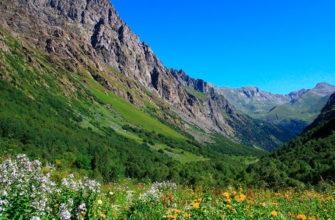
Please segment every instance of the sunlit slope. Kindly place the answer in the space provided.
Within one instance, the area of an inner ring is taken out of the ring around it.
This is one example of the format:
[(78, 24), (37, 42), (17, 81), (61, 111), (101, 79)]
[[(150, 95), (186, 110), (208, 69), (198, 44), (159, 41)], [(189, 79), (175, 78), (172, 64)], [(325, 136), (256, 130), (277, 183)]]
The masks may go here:
[[(236, 170), (241, 168), (232, 165), (234, 160), (222, 155), (258, 156), (265, 153), (264, 151), (238, 144), (221, 136), (219, 141), (208, 143), (199, 143), (180, 129), (177, 124), (171, 124), (171, 120), (163, 120), (158, 116), (171, 117), (164, 109), (159, 107), (149, 96), (142, 95), (141, 103), (133, 103), (100, 84), (91, 73), (98, 70), (91, 67), (88, 61), (86, 67), (68, 64), (64, 61), (44, 53), (11, 36), (8, 32), (0, 30), (0, 68), (1, 72), (0, 89), (0, 154), (5, 156), (20, 153), (25, 153), (33, 157), (42, 159), (46, 161), (62, 161), (62, 168), (73, 170), (108, 181), (122, 177), (147, 178), (154, 180), (174, 179), (178, 181), (203, 181), (205, 173), (218, 176), (207, 180), (214, 183), (221, 182), (220, 178), (230, 181), (231, 176), (227, 176), (218, 169)], [(105, 79), (110, 85), (122, 90), (122, 86), (106, 73), (101, 72)], [(183, 164), (187, 164), (188, 168), (186, 176)], [(138, 91), (135, 87), (132, 92), (135, 96)], [(237, 174), (232, 171), (231, 175)], [(197, 163), (196, 168), (193, 163)]]

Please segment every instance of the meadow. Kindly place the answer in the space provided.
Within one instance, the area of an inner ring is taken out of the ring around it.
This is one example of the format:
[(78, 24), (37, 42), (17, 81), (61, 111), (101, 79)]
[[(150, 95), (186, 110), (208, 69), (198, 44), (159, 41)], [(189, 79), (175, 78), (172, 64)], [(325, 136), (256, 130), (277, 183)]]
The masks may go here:
[(19, 155), (15, 158), (6, 158), (0, 165), (0, 219), (31, 219), (35, 220), (46, 219), (164, 219), (286, 219), (308, 220), (319, 219), (335, 219), (335, 188), (328, 184), (322, 191), (307, 189), (296, 190), (292, 189), (284, 189), (277, 191), (228, 186), (217, 188), (209, 188), (184, 186), (169, 182), (140, 183), (130, 179), (124, 179), (117, 182), (101, 185), (97, 182), (81, 176), (59, 171), (56, 165), (49, 164), (43, 165), (37, 160), (31, 161), (26, 155)]

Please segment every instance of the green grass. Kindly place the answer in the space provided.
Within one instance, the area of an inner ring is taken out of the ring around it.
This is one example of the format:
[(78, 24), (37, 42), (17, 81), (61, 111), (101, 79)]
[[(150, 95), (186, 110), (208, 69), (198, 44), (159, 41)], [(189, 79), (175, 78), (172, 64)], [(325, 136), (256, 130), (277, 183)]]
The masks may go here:
[(164, 144), (153, 144), (155, 145), (151, 145), (151, 148), (160, 152), (161, 151), (162, 151), (168, 156), (182, 163), (205, 161), (209, 159), (186, 151), (182, 149), (178, 148), (178, 146), (177, 146), (174, 148), (172, 148)]
[(217, 134), (212, 137), (215, 142), (207, 145), (210, 149), (223, 154), (233, 155), (246, 156), (258, 156), (265, 155), (266, 151), (262, 149), (251, 147), (238, 143), (232, 141), (227, 138), (222, 136), (222, 135)]
[(208, 99), (208, 98), (205, 93), (204, 93), (197, 91), (193, 88), (189, 86), (186, 86), (184, 87), (186, 91), (190, 94), (203, 101), (207, 99)]
[(275, 108), (272, 112), (271, 110), (268, 114), (263, 115), (263, 117), (276, 120), (299, 120), (306, 123), (307, 124), (311, 123), (317, 116), (320, 112), (325, 104), (327, 103), (328, 97), (324, 97), (320, 98), (320, 97), (310, 92), (304, 94), (302, 98), (298, 101), (293, 103), (284, 104)]
[(175, 131), (171, 128), (166, 125), (162, 124), (159, 120), (155, 119), (147, 114), (138, 109), (133, 105), (120, 98), (111, 92), (106, 90), (99, 84), (92, 79), (88, 79), (88, 84), (89, 88), (94, 95), (99, 99), (106, 104), (110, 104), (127, 122), (143, 128), (149, 131), (153, 131), (169, 137), (174, 138), (180, 140), (185, 140), (186, 138)]

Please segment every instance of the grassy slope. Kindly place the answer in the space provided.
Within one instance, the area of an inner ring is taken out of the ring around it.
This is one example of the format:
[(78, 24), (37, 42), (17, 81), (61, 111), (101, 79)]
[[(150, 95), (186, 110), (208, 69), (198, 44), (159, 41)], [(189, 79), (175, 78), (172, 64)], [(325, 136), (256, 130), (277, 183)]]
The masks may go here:
[(322, 108), (326, 103), (328, 98), (326, 97), (322, 99), (314, 94), (310, 93), (307, 93), (297, 102), (292, 103), (279, 106), (272, 111), (267, 114), (266, 116), (267, 118), (271, 118), (279, 120), (299, 120), (308, 124), (315, 119), (320, 112)]
[[(45, 162), (61, 161), (62, 169), (76, 170), (81, 173), (110, 181), (124, 176), (142, 179), (161, 180), (168, 179), (193, 183), (206, 183), (223, 184), (227, 181), (231, 181), (242, 167), (235, 159), (229, 156), (221, 157), (225, 154), (240, 155), (259, 155), (260, 151), (241, 148), (229, 151), (230, 147), (234, 148), (234, 143), (222, 142), (214, 148), (201, 146), (177, 129), (164, 123), (105, 89), (92, 78), (84, 68), (78, 66), (75, 71), (70, 71), (63, 67), (61, 61), (51, 58), (42, 52), (20, 43), (9, 34), (1, 30), (0, 43), (6, 47), (0, 48), (0, 67), (1, 73), (0, 90), (0, 155), (11, 155), (23, 152), (35, 158), (43, 158)], [(167, 146), (163, 152), (149, 146)], [(133, 129), (124, 129), (131, 124)]]
[(138, 109), (134, 106), (118, 97), (114, 94), (105, 90), (102, 86), (92, 79), (89, 79), (88, 84), (90, 91), (100, 100), (106, 104), (110, 104), (127, 122), (143, 128), (150, 131), (154, 131), (172, 138), (183, 140), (187, 139), (181, 135), (171, 128), (163, 124), (158, 120), (152, 117)]
[[(76, 167), (85, 170), (93, 169), (94, 152), (89, 152), (100, 145), (110, 159), (117, 157), (116, 164), (123, 157), (117, 154), (130, 154), (126, 151), (143, 156), (150, 154), (148, 161), (153, 156), (153, 160), (159, 155), (153, 152), (148, 148), (141, 149), (142, 139), (135, 134), (126, 132), (121, 129), (122, 124), (130, 123), (152, 129), (166, 137), (184, 141), (186, 138), (164, 124), (132, 106), (126, 102), (110, 94), (106, 96), (102, 91), (102, 87), (98, 84), (93, 82), (87, 87), (79, 80), (77, 75), (55, 65), (42, 54), (21, 45), (15, 40), (3, 32), (2, 37), (10, 52), (0, 52), (1, 72), (1, 108), (0, 112), (1, 126), (1, 150), (3, 155), (13, 152), (23, 152), (53, 161), (57, 159), (64, 159), (64, 167)], [(106, 108), (104, 101), (112, 105), (115, 111), (111, 111)], [(119, 134), (115, 133), (111, 127), (118, 128)], [(102, 97), (106, 99), (99, 102)]]
[(191, 153), (178, 148), (178, 146), (173, 148), (164, 144), (155, 144), (151, 146), (151, 147), (159, 152), (164, 153), (177, 160), (181, 162), (182, 163), (187, 163), (191, 162), (204, 161), (209, 160), (209, 159), (202, 156)]
[(201, 100), (203, 101), (209, 98), (204, 93), (197, 91), (193, 88), (189, 86), (186, 86), (184, 87), (187, 92), (195, 97), (196, 97)]
[(240, 97), (236, 97), (236, 94), (227, 92), (229, 93), (224, 94), (224, 95), (227, 99), (231, 101), (231, 103), (243, 112), (250, 116), (254, 118), (260, 119), (264, 118), (264, 113), (266, 113), (274, 107), (274, 104), (271, 102), (259, 101), (256, 99), (252, 98), (251, 101), (247, 99)]

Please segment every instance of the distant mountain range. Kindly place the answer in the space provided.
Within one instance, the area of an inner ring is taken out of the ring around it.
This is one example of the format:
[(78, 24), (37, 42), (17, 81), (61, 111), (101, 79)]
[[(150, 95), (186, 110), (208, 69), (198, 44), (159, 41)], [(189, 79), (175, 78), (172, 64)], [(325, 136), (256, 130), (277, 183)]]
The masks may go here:
[(290, 136), (293, 137), (302, 132), (306, 126), (310, 124), (318, 115), (328, 100), (331, 94), (335, 92), (335, 86), (325, 83), (318, 83), (313, 89), (300, 89), (302, 90), (292, 92), (286, 95), (273, 94), (265, 91), (263, 91), (256, 87), (244, 87), (240, 89), (222, 88), (217, 88), (218, 93), (222, 95), (233, 105), (242, 112), (256, 119), (260, 119), (279, 126), (290, 132)]

